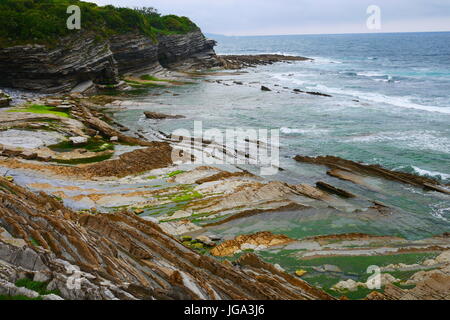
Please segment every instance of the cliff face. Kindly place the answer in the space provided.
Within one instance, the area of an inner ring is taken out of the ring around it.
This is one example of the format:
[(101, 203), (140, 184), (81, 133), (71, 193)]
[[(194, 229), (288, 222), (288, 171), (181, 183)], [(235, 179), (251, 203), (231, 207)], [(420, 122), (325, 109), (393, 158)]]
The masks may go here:
[[(76, 213), (64, 207), (59, 201), (44, 194), (36, 195), (5, 180), (0, 177), (0, 295), (24, 295), (35, 298), (38, 293), (15, 286), (17, 280), (26, 278), (45, 283), (48, 290), (58, 290), (60, 297), (67, 299), (270, 299), (332, 299), (329, 295), (299, 279), (280, 271), (272, 265), (262, 262), (255, 254), (244, 255), (234, 266), (230, 263), (222, 263), (206, 256), (202, 256), (186, 247), (164, 232), (156, 225), (127, 212), (93, 215)], [(43, 298), (54, 299), (59, 297), (52, 296)]]
[(51, 93), (69, 91), (78, 84), (88, 80), (98, 84), (118, 84), (118, 74), (133, 72), (155, 71), (163, 67), (170, 67), (174, 64), (186, 62), (185, 68), (202, 68), (217, 65), (217, 61), (213, 48), (216, 42), (206, 39), (200, 31), (195, 31), (187, 34), (162, 36), (157, 42), (138, 34), (127, 34), (113, 37), (108, 40), (96, 40), (95, 36), (86, 34), (78, 37), (67, 37), (57, 48), (50, 48), (40, 45), (17, 46), (4, 49), (0, 49), (0, 86), (5, 86)]
[(95, 40), (93, 36), (84, 35), (78, 38), (67, 38), (63, 44), (55, 48), (49, 48), (39, 45), (16, 46), (0, 50), (0, 85), (52, 93), (70, 90), (79, 83), (87, 80), (91, 80), (99, 84), (114, 83), (118, 82), (116, 63), (111, 54), (108, 43)]
[(206, 67), (210, 67), (218, 65), (218, 62), (214, 50), (216, 43), (214, 40), (207, 40), (203, 34), (199, 31), (186, 34), (187, 35), (176, 35), (164, 36), (159, 39), (158, 54), (160, 63), (165, 67), (169, 67), (179, 65), (187, 62), (195, 66)]

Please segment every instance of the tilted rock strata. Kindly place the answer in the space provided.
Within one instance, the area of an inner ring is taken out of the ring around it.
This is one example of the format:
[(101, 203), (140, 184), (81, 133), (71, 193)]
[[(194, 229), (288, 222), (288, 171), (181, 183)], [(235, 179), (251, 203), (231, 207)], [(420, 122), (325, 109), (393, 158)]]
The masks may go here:
[[(26, 244), (11, 245), (0, 238), (0, 262), (8, 268), (0, 268), (0, 277), (10, 284), (17, 280), (17, 271), (24, 269), (35, 277), (47, 275), (49, 290), (59, 289), (63, 298), (72, 299), (270, 299), (331, 299), (330, 296), (300, 280), (281, 272), (271, 265), (263, 262), (251, 254), (242, 257), (235, 266), (221, 263), (211, 258), (200, 255), (182, 245), (174, 239), (161, 231), (157, 225), (143, 220), (128, 212), (98, 215), (79, 215), (66, 208), (58, 201), (44, 194), (35, 195), (1, 178), (0, 183), (0, 225), (14, 238), (24, 240)], [(74, 269), (79, 268), (78, 277), (81, 290), (71, 288), (67, 283), (74, 274)]]
[(59, 45), (53, 48), (42, 45), (33, 45), (17, 46), (0, 49), (0, 85), (5, 86), (51, 93), (70, 91), (79, 84), (89, 81), (102, 85), (115, 85), (119, 84), (118, 75), (131, 72), (156, 72), (162, 70), (161, 63), (166, 67), (176, 63), (189, 62), (184, 68), (205, 68), (220, 65), (215, 55), (214, 48), (215, 42), (205, 38), (201, 31), (196, 31), (181, 35), (167, 35), (154, 40), (138, 34), (128, 34), (112, 37), (106, 40), (98, 39), (95, 34), (78, 34), (61, 40)]
[(97, 83), (118, 83), (118, 74), (115, 61), (111, 53), (108, 42), (97, 41), (94, 35), (83, 35), (64, 39), (61, 45), (53, 49), (42, 45), (34, 45), (18, 46), (0, 49), (0, 85), (25, 89), (34, 90), (50, 93), (69, 91), (78, 84), (87, 80), (92, 80)]
[[(357, 183), (359, 182), (357, 178), (358, 175), (380, 177), (386, 179), (416, 186), (429, 190), (450, 194), (450, 190), (440, 185), (437, 181), (430, 178), (415, 175), (407, 173), (389, 170), (377, 165), (372, 165), (364, 164), (332, 156), (322, 156), (315, 158), (297, 155), (294, 159), (299, 162), (322, 165), (329, 167), (331, 170), (326, 173), (330, 175), (344, 180), (348, 180)], [(349, 173), (352, 176), (348, 176)]]
[(147, 70), (160, 70), (162, 67), (159, 62), (158, 55), (158, 44), (151, 39), (145, 36), (137, 34), (126, 34), (124, 35), (117, 35), (110, 38), (110, 48), (112, 52), (120, 74), (139, 71), (140, 72)]
[(122, 177), (142, 172), (169, 166), (172, 164), (171, 153), (172, 149), (166, 142), (149, 142), (149, 147), (144, 149), (139, 149), (122, 155), (117, 159), (104, 161), (97, 163), (85, 165), (71, 166), (62, 166), (34, 163), (24, 163), (14, 159), (0, 160), (0, 163), (11, 168), (24, 168), (39, 171), (44, 171), (58, 175), (69, 177), (74, 177), (88, 179), (94, 177)]

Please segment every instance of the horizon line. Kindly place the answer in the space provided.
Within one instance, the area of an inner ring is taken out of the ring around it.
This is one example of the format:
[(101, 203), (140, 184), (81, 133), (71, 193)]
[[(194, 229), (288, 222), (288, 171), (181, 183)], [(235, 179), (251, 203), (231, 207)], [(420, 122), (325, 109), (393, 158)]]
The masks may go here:
[(354, 35), (359, 34), (364, 35), (387, 34), (400, 34), (423, 33), (446, 33), (450, 32), (450, 30), (443, 30), (439, 31), (404, 31), (382, 32), (359, 32), (337, 33), (302, 33), (272, 34), (250, 35), (228, 35), (217, 33), (209, 32), (205, 31), (204, 33), (207, 34), (226, 37), (259, 37), (282, 36), (295, 36), (318, 35)]

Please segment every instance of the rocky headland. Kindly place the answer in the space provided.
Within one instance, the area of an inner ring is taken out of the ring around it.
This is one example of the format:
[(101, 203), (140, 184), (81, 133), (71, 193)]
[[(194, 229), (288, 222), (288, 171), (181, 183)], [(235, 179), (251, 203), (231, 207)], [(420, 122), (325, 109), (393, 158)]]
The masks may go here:
[[(198, 81), (214, 81), (226, 85), (241, 85), (245, 83), (208, 79), (208, 75), (227, 75), (233, 70), (281, 62), (304, 63), (308, 58), (273, 55), (243, 56), (217, 56), (214, 51), (215, 42), (205, 38), (198, 28), (182, 32), (164, 32), (151, 37), (136, 30), (116, 33), (106, 38), (87, 32), (63, 37), (63, 41), (52, 45), (33, 43), (3, 47), (0, 51), (0, 85), (46, 93), (16, 104), (8, 95), (0, 93), (0, 131), (0, 241), (0, 298), (58, 299), (271, 299), (333, 299), (341, 297), (376, 299), (448, 299), (450, 294), (449, 237), (444, 227), (425, 237), (413, 232), (427, 230), (429, 221), (418, 214), (409, 213), (381, 201), (392, 191), (382, 187), (388, 183), (393, 188), (406, 185), (416, 192), (438, 193), (442, 197), (448, 196), (449, 187), (433, 180), (334, 157), (294, 157), (298, 163), (323, 168), (322, 179), (314, 182), (289, 183), (263, 178), (238, 167), (227, 167), (175, 164), (172, 159), (176, 142), (163, 132), (152, 132), (152, 138), (120, 123), (106, 110), (124, 108), (139, 103), (131, 100), (135, 91), (151, 94), (152, 88), (165, 89)], [(372, 290), (367, 287), (367, 266), (374, 264), (383, 267), (382, 289)], [(182, 118), (147, 110), (142, 112), (147, 121)], [(343, 223), (359, 230), (370, 224), (375, 234), (357, 232), (335, 233)], [(304, 93), (323, 98), (324, 94), (285, 87), (292, 94)], [(301, 222), (301, 230), (292, 230), (289, 221)], [(225, 154), (235, 152), (220, 145)]]

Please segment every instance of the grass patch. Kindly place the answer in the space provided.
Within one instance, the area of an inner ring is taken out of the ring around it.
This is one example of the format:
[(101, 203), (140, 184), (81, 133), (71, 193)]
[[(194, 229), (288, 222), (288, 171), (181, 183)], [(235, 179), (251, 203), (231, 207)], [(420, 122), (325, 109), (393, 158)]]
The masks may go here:
[[(331, 295), (338, 297), (345, 296), (353, 300), (365, 298), (370, 292), (378, 290), (372, 290), (365, 288), (360, 288), (356, 291), (352, 292), (347, 291), (343, 292), (338, 292), (330, 289), (336, 284), (341, 281), (351, 278), (356, 281), (365, 283), (371, 275), (366, 272), (368, 267), (372, 265), (376, 265), (384, 267), (390, 264), (396, 264), (400, 263), (411, 264), (420, 263), (427, 259), (436, 257), (437, 253), (410, 253), (394, 255), (374, 256), (364, 256), (354, 257), (348, 256), (326, 257), (311, 259), (300, 259), (296, 257), (298, 250), (281, 250), (277, 251), (261, 251), (258, 253), (264, 260), (273, 264), (279, 263), (287, 272), (292, 274), (297, 269), (303, 269), (309, 271), (302, 279), (314, 286), (319, 287)], [(410, 289), (415, 286), (405, 286), (401, 282), (407, 280), (420, 270), (412, 271), (393, 271), (383, 272), (390, 274), (394, 277), (402, 281), (395, 284), (403, 289)], [(313, 267), (319, 267), (326, 264), (338, 266), (342, 270), (342, 274), (316, 272)]]
[(174, 202), (178, 203), (181, 202), (185, 202), (190, 201), (195, 199), (199, 199), (203, 198), (203, 195), (200, 193), (196, 191), (191, 191), (193, 192), (186, 192), (185, 194), (181, 194), (170, 198), (171, 201)]
[(95, 163), (103, 161), (108, 160), (114, 156), (111, 154), (108, 154), (104, 155), (87, 158), (77, 159), (64, 160), (62, 159), (56, 159), (52, 160), (53, 162), (61, 164), (74, 165)]
[(163, 88), (167, 86), (163, 86), (165, 85), (149, 82), (142, 82), (131, 80), (125, 80), (125, 82), (133, 88), (139, 89), (142, 88)]
[(139, 33), (146, 36), (156, 42), (159, 34), (183, 34), (200, 29), (188, 18), (171, 15), (161, 15), (156, 9), (147, 7), (131, 9), (123, 7), (119, 8), (111, 5), (103, 6), (97, 6), (96, 4), (83, 1), (73, 0), (0, 0), (0, 47), (5, 47), (13, 45), (32, 43), (37, 43), (49, 45), (54, 45), (63, 37), (80, 32), (67, 29), (66, 23), (68, 16), (66, 12), (69, 5), (76, 5), (80, 7), (82, 15), (82, 29), (86, 32), (94, 32), (97, 42), (107, 38), (114, 34)]
[(172, 172), (168, 174), (167, 175), (168, 178), (174, 177), (181, 174), (185, 173), (186, 172), (182, 170), (179, 170)]
[(62, 117), (67, 118), (71, 117), (70, 116), (66, 111), (62, 111), (62, 110), (55, 107), (40, 105), (33, 104), (28, 106), (24, 108), (21, 108), (9, 110), (6, 112), (26, 112), (38, 114), (51, 114)]
[(110, 150), (114, 150), (114, 145), (110, 143), (109, 143), (102, 139), (90, 138), (86, 144), (82, 146), (75, 146), (72, 142), (67, 140), (57, 144), (49, 146), (50, 149), (57, 152), (68, 152), (72, 151), (76, 149), (84, 149), (93, 152), (101, 152)]
[(48, 283), (46, 282), (40, 282), (31, 280), (27, 278), (24, 278), (17, 281), (16, 281), (15, 285), (18, 287), (23, 287), (36, 292), (41, 295), (46, 295), (50, 294), (61, 295), (61, 293), (57, 290), (47, 290), (47, 287)]
[(30, 238), (30, 242), (31, 242), (33, 246), (38, 247), (39, 247), (41, 246), (40, 242), (33, 238)]

